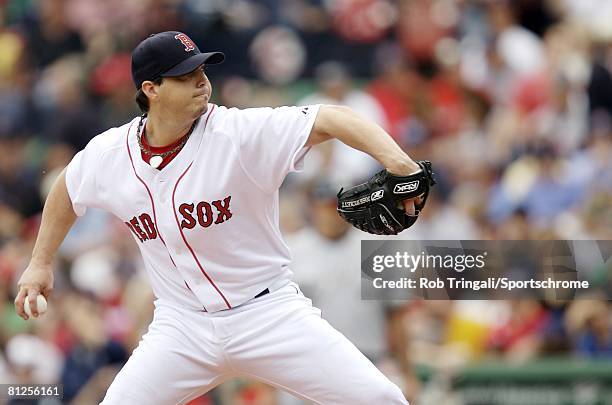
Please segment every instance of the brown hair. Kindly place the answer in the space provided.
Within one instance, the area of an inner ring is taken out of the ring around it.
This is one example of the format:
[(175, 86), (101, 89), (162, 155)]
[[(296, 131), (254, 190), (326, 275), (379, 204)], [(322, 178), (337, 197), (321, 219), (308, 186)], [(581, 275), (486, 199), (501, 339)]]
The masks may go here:
[[(149, 100), (147, 96), (143, 91), (141, 87), (136, 93), (135, 98), (135, 100), (138, 106), (142, 112), (147, 113), (149, 109)], [(162, 77), (158, 77), (158, 78), (151, 80), (154, 84), (159, 85), (161, 84), (163, 79)]]

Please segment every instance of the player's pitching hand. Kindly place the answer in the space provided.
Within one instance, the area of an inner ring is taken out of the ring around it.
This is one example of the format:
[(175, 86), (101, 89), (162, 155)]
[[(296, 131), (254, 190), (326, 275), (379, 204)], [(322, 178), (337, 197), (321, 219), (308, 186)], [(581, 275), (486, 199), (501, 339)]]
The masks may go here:
[[(409, 160), (396, 167), (387, 167), (387, 170), (391, 173), (402, 176), (406, 176), (420, 172), (422, 169), (415, 161)], [(405, 213), (410, 216), (414, 216), (416, 211), (415, 206), (418, 206), (422, 201), (422, 196), (413, 198), (402, 201)]]
[(404, 206), (404, 210), (408, 216), (414, 216), (416, 211), (416, 210), (415, 206), (419, 205), (422, 201), (422, 196), (421, 198), (420, 196), (415, 198), (402, 201), (402, 202)]
[(25, 320), (29, 320), (29, 316), (24, 308), (25, 300), (28, 300), (29, 305), (32, 316), (37, 317), (44, 312), (45, 308), (39, 308), (37, 303), (41, 301), (36, 298), (41, 294), (48, 299), (53, 289), (53, 285), (54, 279), (51, 265), (42, 265), (31, 262), (18, 281), (18, 293), (15, 302), (16, 313)]

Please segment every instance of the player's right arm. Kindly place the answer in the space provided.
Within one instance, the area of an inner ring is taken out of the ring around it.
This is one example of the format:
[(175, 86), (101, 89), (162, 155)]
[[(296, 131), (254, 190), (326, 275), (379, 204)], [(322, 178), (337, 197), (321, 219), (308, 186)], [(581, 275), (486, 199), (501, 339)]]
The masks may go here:
[(59, 247), (77, 218), (66, 185), (66, 169), (64, 169), (53, 185), (44, 205), (40, 229), (35, 244), (30, 262), (20, 279), (18, 283), (18, 293), (15, 301), (16, 313), (26, 321), (28, 317), (24, 309), (24, 301), (28, 299), (33, 316), (38, 316), (38, 311), (36, 299), (38, 294), (43, 294), (48, 300), (53, 288), (53, 280), (52, 262)]

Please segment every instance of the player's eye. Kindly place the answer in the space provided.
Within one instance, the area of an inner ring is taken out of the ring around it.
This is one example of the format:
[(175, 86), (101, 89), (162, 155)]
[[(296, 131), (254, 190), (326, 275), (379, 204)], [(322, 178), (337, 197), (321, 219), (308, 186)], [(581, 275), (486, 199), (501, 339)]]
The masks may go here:
[(201, 67), (196, 69), (192, 72), (184, 76), (186, 80), (195, 79), (199, 79), (204, 72), (205, 75), (205, 70), (204, 66)]

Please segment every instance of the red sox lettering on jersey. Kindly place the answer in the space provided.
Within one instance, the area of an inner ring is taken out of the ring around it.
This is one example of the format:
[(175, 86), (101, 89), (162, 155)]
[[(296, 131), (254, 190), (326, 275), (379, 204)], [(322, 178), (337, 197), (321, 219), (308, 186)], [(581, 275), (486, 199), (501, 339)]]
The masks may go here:
[(124, 222), (128, 227), (138, 239), (142, 242), (148, 240), (152, 240), (157, 238), (157, 232), (155, 224), (151, 217), (148, 213), (143, 213), (134, 217), (129, 221)]
[[(181, 229), (193, 229), (198, 223), (202, 228), (207, 228), (214, 224), (220, 224), (230, 219), (233, 215), (230, 208), (231, 196), (228, 196), (222, 200), (216, 200), (211, 202), (203, 201), (197, 203), (181, 203), (178, 210), (182, 218), (181, 225)], [(149, 213), (143, 213), (133, 217), (125, 223), (131, 231), (141, 243), (150, 240), (156, 239), (158, 235), (155, 224)]]
[[(185, 203), (179, 205), (179, 213), (182, 215), (183, 219), (180, 224), (182, 229), (191, 229), (195, 227), (197, 217), (197, 222), (201, 227), (206, 228), (213, 224), (213, 218), (214, 220), (214, 224), (220, 224), (233, 217), (230, 208), (231, 195), (221, 200), (216, 200), (211, 203), (204, 201), (189, 204)], [(212, 212), (215, 207), (216, 213)]]

